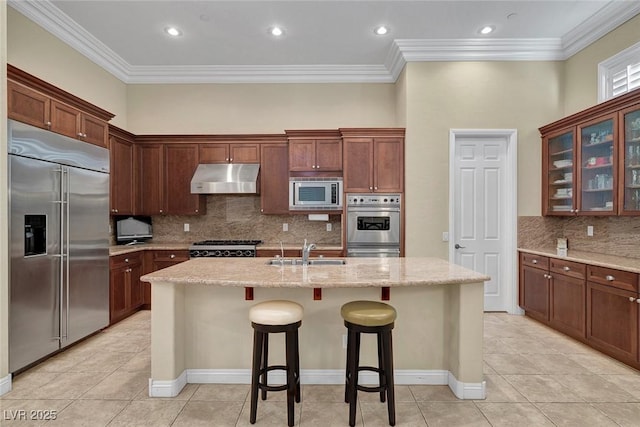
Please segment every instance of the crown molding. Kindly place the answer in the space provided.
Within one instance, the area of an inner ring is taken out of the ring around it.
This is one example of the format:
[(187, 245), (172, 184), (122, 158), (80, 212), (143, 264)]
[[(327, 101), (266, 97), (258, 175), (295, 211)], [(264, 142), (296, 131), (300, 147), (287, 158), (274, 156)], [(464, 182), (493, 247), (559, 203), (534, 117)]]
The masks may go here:
[(484, 38), (427, 40), (415, 39), (396, 39), (392, 43), (383, 65), (271, 65), (224, 66), (214, 65), (192, 66), (142, 66), (132, 65), (65, 14), (48, 0), (31, 1), (17, 0), (8, 0), (9, 5), (52, 34), (125, 83), (132, 84), (232, 83), (394, 83), (407, 62), (428, 61), (549, 61), (566, 59), (633, 17), (640, 13), (640, 1), (612, 1), (583, 23), (561, 38), (501, 39)]

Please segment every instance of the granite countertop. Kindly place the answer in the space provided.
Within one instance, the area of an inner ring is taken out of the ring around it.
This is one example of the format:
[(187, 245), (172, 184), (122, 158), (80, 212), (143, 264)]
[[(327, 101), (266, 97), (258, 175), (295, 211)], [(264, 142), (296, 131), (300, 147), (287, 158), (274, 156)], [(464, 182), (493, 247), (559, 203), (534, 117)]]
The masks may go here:
[(110, 256), (125, 254), (139, 251), (152, 250), (187, 250), (192, 243), (158, 242), (154, 242), (152, 243), (145, 243), (133, 245), (114, 245), (109, 247), (109, 252)]
[[(188, 250), (192, 243), (188, 242), (179, 243), (173, 242), (150, 242), (133, 245), (116, 245), (110, 246), (109, 251), (110, 256), (118, 255), (140, 251), (149, 250)], [(257, 247), (258, 250), (264, 249), (269, 250), (279, 250), (281, 249), (279, 244), (259, 244)], [(336, 250), (340, 251), (344, 248), (340, 246), (328, 246), (318, 245), (315, 250)], [(301, 250), (301, 245), (284, 244), (283, 247), (285, 250), (296, 249)]]
[(582, 251), (570, 249), (566, 257), (562, 256), (558, 256), (556, 248), (548, 247), (541, 247), (537, 248), (518, 248), (519, 251), (538, 255), (547, 256), (555, 258), (566, 259), (570, 261), (580, 262), (597, 266), (612, 268), (636, 273), (640, 273), (640, 259), (599, 253)]
[(491, 278), (438, 258), (411, 258), (346, 258), (346, 265), (277, 266), (268, 265), (266, 258), (196, 258), (143, 276), (141, 280), (153, 283), (166, 282), (220, 286), (315, 288), (328, 288), (391, 287), (477, 283), (486, 281)]

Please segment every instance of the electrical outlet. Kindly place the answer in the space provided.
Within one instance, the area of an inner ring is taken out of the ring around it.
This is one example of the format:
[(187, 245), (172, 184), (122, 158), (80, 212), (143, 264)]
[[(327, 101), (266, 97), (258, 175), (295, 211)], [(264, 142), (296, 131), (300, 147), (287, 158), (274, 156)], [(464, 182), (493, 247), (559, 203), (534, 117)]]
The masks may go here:
[(190, 224), (188, 223), (184, 223), (184, 232), (189, 232), (190, 230)]
[(332, 231), (332, 225), (331, 223), (327, 223), (326, 226), (326, 231), (328, 232)]
[(594, 231), (593, 226), (587, 226), (587, 236), (592, 237), (594, 235)]
[(343, 349), (346, 349), (347, 347), (347, 336), (348, 335), (344, 334), (342, 336), (342, 345)]
[(282, 226), (282, 231), (287, 232), (289, 228), (288, 225), (288, 223), (283, 223)]
[(448, 242), (449, 240), (449, 232), (446, 232), (446, 231), (442, 233), (442, 241), (444, 242)]

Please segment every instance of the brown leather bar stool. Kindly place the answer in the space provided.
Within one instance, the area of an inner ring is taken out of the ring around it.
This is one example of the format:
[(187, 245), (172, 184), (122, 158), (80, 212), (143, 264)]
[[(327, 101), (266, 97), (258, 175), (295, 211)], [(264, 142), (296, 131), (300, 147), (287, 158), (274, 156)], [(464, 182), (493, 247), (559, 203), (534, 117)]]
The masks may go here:
[[(254, 332), (251, 394), (250, 423), (255, 424), (257, 414), (258, 390), (261, 391), (262, 400), (266, 400), (268, 391), (287, 391), (287, 410), (288, 426), (294, 426), (294, 400), (299, 403), (301, 399), (300, 386), (299, 363), (298, 332), (303, 315), (303, 307), (295, 302), (282, 300), (273, 300), (256, 304), (250, 308), (249, 315)], [(268, 342), (270, 333), (285, 333), (285, 365), (276, 365), (268, 366)], [(268, 373), (274, 370), (284, 370), (286, 374), (286, 383), (282, 385), (268, 385), (267, 381)]]
[[(380, 402), (387, 402), (389, 423), (390, 427), (395, 425), (395, 407), (392, 338), (392, 331), (397, 314), (393, 307), (385, 303), (373, 301), (355, 301), (344, 304), (341, 308), (341, 315), (348, 330), (347, 349), (347, 358), (345, 380), (345, 402), (349, 404), (349, 426), (355, 426), (357, 398), (357, 391), (374, 392), (380, 392)], [(378, 367), (366, 366), (359, 366), (360, 343), (362, 333), (377, 334), (378, 362)], [(359, 371), (372, 371), (378, 373), (379, 381), (379, 387), (358, 385), (358, 375)]]

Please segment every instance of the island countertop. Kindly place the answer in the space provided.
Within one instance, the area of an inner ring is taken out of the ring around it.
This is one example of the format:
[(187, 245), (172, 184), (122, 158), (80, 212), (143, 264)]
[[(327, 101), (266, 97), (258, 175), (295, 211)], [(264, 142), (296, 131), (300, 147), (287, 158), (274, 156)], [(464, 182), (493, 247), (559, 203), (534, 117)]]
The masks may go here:
[(487, 281), (489, 277), (438, 258), (417, 257), (404, 258), (345, 258), (346, 265), (328, 265), (292, 266), (268, 265), (268, 258), (196, 258), (143, 276), (140, 280), (156, 283), (163, 282), (223, 286), (235, 286), (273, 288), (348, 288), (371, 287), (395, 287), (475, 283)]

